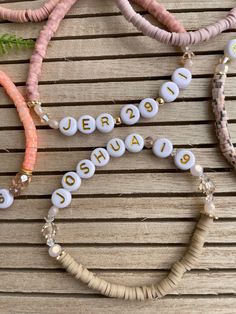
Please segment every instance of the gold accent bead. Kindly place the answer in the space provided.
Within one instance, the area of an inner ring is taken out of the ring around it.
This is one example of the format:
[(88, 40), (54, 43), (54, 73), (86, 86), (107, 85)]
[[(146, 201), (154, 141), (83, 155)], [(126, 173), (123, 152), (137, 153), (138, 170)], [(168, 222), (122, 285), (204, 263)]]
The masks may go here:
[(115, 120), (115, 124), (118, 126), (122, 124), (122, 121), (120, 117), (117, 117)]
[(37, 105), (40, 105), (41, 107), (41, 102), (39, 101), (29, 101), (28, 100), (27, 105), (29, 108), (33, 108)]
[(165, 104), (165, 102), (163, 98), (159, 97), (156, 99), (156, 102), (161, 106)]
[(22, 173), (27, 175), (30, 176), (32, 175), (32, 171), (30, 170), (29, 170), (22, 168), (21, 171)]

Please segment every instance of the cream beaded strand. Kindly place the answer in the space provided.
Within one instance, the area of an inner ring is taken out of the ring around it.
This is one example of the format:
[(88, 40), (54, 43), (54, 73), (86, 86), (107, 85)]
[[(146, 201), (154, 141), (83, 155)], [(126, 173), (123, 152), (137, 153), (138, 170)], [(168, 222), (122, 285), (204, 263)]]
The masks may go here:
[[(62, 266), (77, 279), (79, 279), (89, 287), (109, 297), (121, 298), (131, 300), (141, 300), (159, 298), (163, 297), (177, 287), (185, 272), (191, 270), (198, 260), (202, 252), (204, 243), (211, 225), (215, 216), (215, 207), (213, 199), (213, 195), (215, 188), (214, 184), (204, 173), (203, 168), (195, 163), (195, 155), (189, 150), (184, 149), (173, 152), (173, 146), (170, 140), (163, 138), (157, 139), (155, 142), (150, 138), (143, 139), (141, 135), (134, 133), (127, 136), (124, 141), (118, 138), (111, 139), (107, 144), (106, 149), (102, 148), (96, 148), (91, 154), (90, 159), (86, 159), (79, 162), (77, 166), (76, 172), (69, 172), (64, 175), (61, 182), (62, 187), (54, 191), (51, 198), (53, 206), (49, 210), (48, 215), (45, 219), (46, 223), (43, 227), (42, 232), (49, 247), (49, 255), (57, 259)], [(204, 208), (195, 229), (187, 251), (180, 260), (173, 264), (167, 277), (155, 286), (129, 287), (110, 283), (96, 276), (82, 265), (77, 263), (70, 254), (65, 251), (55, 240), (57, 229), (56, 225), (54, 221), (60, 209), (68, 207), (72, 200), (71, 193), (78, 190), (81, 185), (82, 179), (87, 179), (93, 176), (97, 167), (101, 167), (106, 165), (110, 162), (110, 157), (120, 157), (124, 154), (126, 150), (132, 153), (139, 153), (144, 147), (151, 148), (155, 156), (162, 158), (173, 157), (175, 165), (180, 169), (185, 171), (189, 170), (193, 176), (198, 177), (200, 181), (199, 190), (206, 196)]]

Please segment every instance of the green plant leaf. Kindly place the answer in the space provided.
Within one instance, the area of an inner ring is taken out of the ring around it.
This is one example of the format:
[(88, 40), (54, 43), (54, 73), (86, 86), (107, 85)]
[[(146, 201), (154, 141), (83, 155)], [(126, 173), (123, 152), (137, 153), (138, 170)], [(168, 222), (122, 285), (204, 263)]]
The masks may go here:
[(35, 43), (34, 40), (30, 39), (26, 39), (19, 37), (18, 37), (15, 35), (8, 34), (4, 34), (0, 36), (0, 54), (6, 54), (12, 49), (30, 49), (34, 48)]

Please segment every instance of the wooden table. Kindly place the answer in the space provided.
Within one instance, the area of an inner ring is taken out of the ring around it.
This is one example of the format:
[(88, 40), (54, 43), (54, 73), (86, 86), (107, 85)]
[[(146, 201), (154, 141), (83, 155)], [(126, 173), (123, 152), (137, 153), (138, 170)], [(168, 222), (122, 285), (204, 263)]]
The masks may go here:
[[(219, 152), (213, 126), (213, 117), (211, 111), (211, 81), (214, 67), (227, 40), (236, 37), (236, 30), (231, 30), (211, 41), (194, 47), (196, 53), (193, 82), (190, 88), (182, 93), (177, 102), (164, 106), (156, 118), (150, 122), (141, 121), (138, 126), (117, 128), (111, 135), (124, 137), (134, 131), (146, 136), (165, 136), (171, 139), (177, 147), (192, 147), (199, 163), (205, 167), (217, 185), (216, 204), (220, 220), (214, 224), (199, 265), (187, 275), (177, 292), (159, 301), (135, 303), (105, 298), (86, 288), (61, 270), (56, 262), (49, 257), (40, 232), (44, 217), (50, 205), (50, 193), (60, 185), (60, 178), (65, 171), (73, 170), (80, 159), (88, 157), (92, 148), (105, 145), (111, 134), (103, 136), (97, 133), (89, 137), (80, 134), (68, 139), (35, 121), (38, 127), (39, 149), (37, 169), (31, 185), (9, 210), (1, 211), (0, 232), (0, 313), (69, 314), (105, 314), (200, 313), (236, 313), (236, 249), (236, 176)], [(180, 257), (187, 244), (203, 201), (196, 193), (198, 184), (188, 175), (176, 171), (171, 161), (157, 159), (146, 149), (142, 154), (134, 155), (128, 154), (123, 159), (113, 160), (107, 167), (100, 170), (93, 180), (83, 184), (71, 207), (60, 212), (58, 239), (86, 266), (105, 278), (132, 285), (154, 283), (162, 278), (172, 263)], [(123, 103), (137, 103), (143, 98), (156, 96), (160, 84), (169, 77), (179, 63), (180, 50), (161, 44), (138, 33), (120, 14), (112, 0), (80, 0), (65, 19), (50, 46), (44, 66), (40, 86), (42, 101), (50, 113), (59, 119), (67, 115), (78, 117), (86, 113), (95, 116), (102, 112), (108, 112), (117, 116)], [(6, 187), (22, 161), (24, 146), (23, 131), (14, 108), (1, 89), (0, 94), (0, 137), (1, 159), (0, 174), (1, 186)], [(223, 17), (236, 3), (232, 0), (219, 1), (165, 0), (166, 7), (172, 10), (188, 29), (194, 29)], [(1, 57), (0, 69), (7, 72), (23, 92), (31, 50), (12, 52)], [(236, 143), (236, 94), (236, 62), (230, 66), (230, 77), (227, 82), (227, 107), (231, 121), (230, 128)], [(1, 22), (1, 34), (10, 33), (27, 38), (35, 38), (44, 23), (23, 25)], [(7, 7), (22, 8), (28, 5), (36, 7), (44, 1), (10, 1), (0, 1)]]

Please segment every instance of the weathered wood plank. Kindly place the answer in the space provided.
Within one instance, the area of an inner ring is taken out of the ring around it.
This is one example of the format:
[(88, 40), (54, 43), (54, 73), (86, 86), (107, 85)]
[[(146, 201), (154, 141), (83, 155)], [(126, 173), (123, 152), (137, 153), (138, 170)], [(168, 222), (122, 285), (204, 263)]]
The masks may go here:
[[(124, 246), (119, 245), (113, 246), (88, 246), (68, 247), (65, 245), (75, 259), (92, 269), (127, 269), (158, 270), (169, 269), (172, 263), (179, 259), (186, 249), (185, 247), (165, 246), (152, 245), (144, 246), (141, 245), (137, 246), (128, 245)], [(56, 261), (49, 256), (46, 247), (18, 246), (1, 246), (0, 251), (0, 268), (15, 269), (57, 269), (61, 267)], [(194, 269), (210, 269), (209, 275), (212, 269), (236, 269), (236, 251), (233, 246), (229, 246), (225, 245), (211, 247), (207, 246), (204, 250), (199, 262)]]
[[(47, 272), (46, 274), (42, 271), (11, 271), (0, 271), (0, 292), (16, 293), (46, 293), (69, 294), (94, 294), (95, 292), (73, 278), (68, 274), (64, 272)], [(193, 271), (185, 275), (178, 289), (171, 294), (176, 294), (180, 295), (189, 294), (213, 295), (225, 293), (236, 294), (236, 287), (235, 283), (236, 275), (234, 271), (229, 272), (219, 271), (203, 272)], [(109, 281), (132, 286), (149, 285), (154, 285), (162, 279), (163, 279), (168, 272), (162, 272), (156, 271), (150, 272), (136, 271), (118, 272), (107, 271), (105, 272), (96, 270), (96, 275)], [(222, 282), (227, 282), (227, 285), (222, 285)]]
[[(145, 220), (152, 219), (191, 218), (195, 218), (202, 209), (204, 201), (203, 197), (157, 197), (136, 197), (135, 198), (129, 197), (113, 197), (105, 198), (97, 197), (95, 203), (93, 198), (74, 198), (69, 210), (61, 210), (57, 218), (64, 219), (84, 219), (88, 220), (99, 219), (132, 219)], [(27, 221), (28, 220), (42, 219), (42, 218), (50, 204), (49, 199), (16, 199), (14, 205), (9, 210), (1, 212), (0, 220), (14, 220), (18, 219)], [(217, 197), (215, 199), (217, 214), (220, 218), (236, 218), (235, 206), (236, 200), (236, 196), (228, 197)], [(227, 207), (225, 203), (227, 199)]]
[[(195, 179), (188, 173), (150, 173), (124, 173), (98, 174), (94, 178), (83, 183), (78, 191), (74, 192), (74, 195), (86, 195), (92, 197), (92, 195), (107, 195), (111, 194), (122, 195), (122, 194), (129, 195), (133, 194), (140, 197), (140, 193), (148, 195), (155, 193), (166, 193), (168, 195), (175, 193), (197, 193), (198, 191), (199, 180)], [(39, 175), (34, 177), (34, 179), (27, 189), (28, 190), (23, 191), (22, 195), (36, 195), (34, 196), (50, 195), (54, 190), (60, 186), (62, 175), (49, 175), (45, 176)], [(210, 174), (211, 179), (216, 183), (216, 189), (218, 193), (236, 193), (236, 178), (234, 173), (223, 172), (215, 173)], [(1, 181), (4, 186), (6, 186), (10, 178), (2, 175)], [(41, 182), (45, 182), (42, 186)]]
[[(61, 231), (57, 237), (58, 241), (62, 243), (72, 243), (76, 244), (89, 243), (93, 244), (94, 243), (108, 243), (112, 244), (125, 243), (139, 244), (144, 243), (154, 244), (179, 243), (188, 243), (190, 237), (195, 225), (193, 222), (149, 222), (144, 221), (142, 222), (73, 222), (64, 223), (58, 222), (58, 225)], [(17, 243), (21, 244), (26, 243), (30, 244), (43, 243), (43, 239), (40, 231), (42, 227), (42, 223), (6, 223), (1, 223), (0, 235), (1, 243), (15, 244)], [(213, 225), (206, 243), (235, 243), (236, 241), (235, 222), (219, 221)]]

